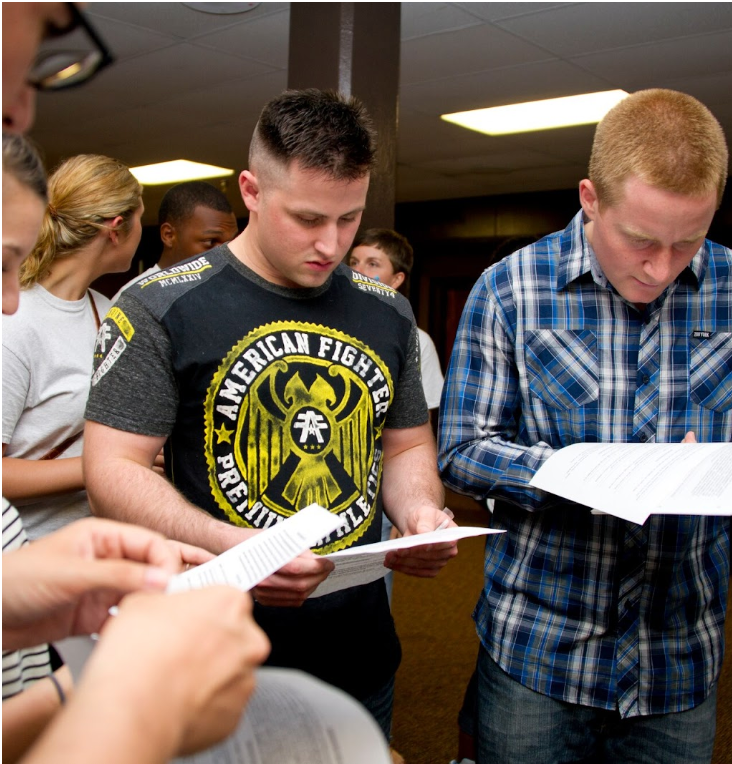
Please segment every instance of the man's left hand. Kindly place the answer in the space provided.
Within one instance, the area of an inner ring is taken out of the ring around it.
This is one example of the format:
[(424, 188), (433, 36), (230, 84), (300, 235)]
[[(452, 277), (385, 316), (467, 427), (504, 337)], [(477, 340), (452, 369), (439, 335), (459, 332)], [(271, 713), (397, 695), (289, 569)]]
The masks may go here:
[[(450, 560), (458, 554), (457, 541), (441, 543), (433, 543), (428, 545), (396, 550), (387, 554), (385, 561), (385, 566), (396, 571), (419, 577), (435, 577)], [(402, 535), (409, 536), (433, 531), (439, 528), (456, 527), (456, 523), (451, 520), (452, 514), (433, 507), (420, 507), (409, 515), (407, 531)]]

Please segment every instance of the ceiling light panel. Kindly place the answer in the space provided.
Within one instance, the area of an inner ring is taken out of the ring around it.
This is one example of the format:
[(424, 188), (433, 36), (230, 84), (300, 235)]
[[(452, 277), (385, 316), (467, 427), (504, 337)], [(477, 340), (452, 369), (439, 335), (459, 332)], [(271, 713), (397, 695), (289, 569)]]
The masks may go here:
[(143, 185), (160, 185), (195, 180), (232, 176), (235, 170), (181, 159), (154, 164), (130, 168), (132, 175)]
[(466, 128), (493, 136), (552, 129), (571, 126), (597, 123), (614, 106), (629, 94), (625, 91), (613, 90), (509, 105), (441, 115), (442, 119)]

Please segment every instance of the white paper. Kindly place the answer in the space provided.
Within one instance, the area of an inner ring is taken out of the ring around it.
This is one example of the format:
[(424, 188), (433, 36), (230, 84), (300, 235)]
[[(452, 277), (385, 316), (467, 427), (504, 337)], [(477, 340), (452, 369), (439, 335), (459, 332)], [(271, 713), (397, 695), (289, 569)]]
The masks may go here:
[(311, 504), (280, 523), (231, 548), (210, 561), (174, 577), (166, 588), (169, 593), (219, 584), (229, 585), (247, 592), (303, 552), (316, 544), (344, 523), (339, 517), (316, 504)]
[(383, 734), (373, 718), (364, 707), (344, 692), (303, 672), (290, 669), (262, 668), (257, 671), (257, 687), (237, 729), (225, 742), (205, 752), (174, 760), (179, 764), (391, 764), (392, 760)]
[(451, 527), (426, 533), (354, 547), (329, 554), (325, 556), (337, 566), (310, 596), (318, 597), (355, 586), (372, 582), (386, 575), (391, 570), (383, 565), (388, 552), (400, 549), (458, 540), (462, 538), (504, 532), (482, 527)]
[(600, 511), (642, 524), (652, 514), (732, 515), (732, 443), (713, 443), (683, 444), (679, 443), (643, 444), (617, 443), (573, 444), (555, 452), (542, 466), (531, 480), (531, 485)]

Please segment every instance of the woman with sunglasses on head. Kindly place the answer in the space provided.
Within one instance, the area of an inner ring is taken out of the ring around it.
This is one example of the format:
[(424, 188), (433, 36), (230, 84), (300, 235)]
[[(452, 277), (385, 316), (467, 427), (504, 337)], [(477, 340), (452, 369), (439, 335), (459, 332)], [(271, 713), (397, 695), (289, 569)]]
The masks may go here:
[(110, 306), (110, 300), (89, 287), (102, 274), (126, 271), (141, 239), (142, 188), (124, 164), (104, 156), (81, 155), (64, 161), (49, 179), (49, 203), (44, 216), (39, 241), (21, 268), (20, 281), (24, 293), (17, 314), (3, 318), (3, 494), (18, 507), (29, 536), (33, 539), (89, 514), (81, 466), (82, 437), (85, 405), (89, 387), (96, 339), (100, 323)]

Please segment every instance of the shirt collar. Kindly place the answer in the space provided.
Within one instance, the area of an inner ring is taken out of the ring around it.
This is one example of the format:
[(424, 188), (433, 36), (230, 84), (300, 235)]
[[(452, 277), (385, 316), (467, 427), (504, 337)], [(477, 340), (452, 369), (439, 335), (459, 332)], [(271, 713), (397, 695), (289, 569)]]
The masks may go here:
[(572, 282), (589, 273), (595, 273), (602, 275), (593, 252), (584, 235), (584, 219), (582, 210), (580, 210), (565, 229), (562, 234), (560, 242), (560, 258), (557, 271), (557, 289), (561, 290), (567, 287)]

